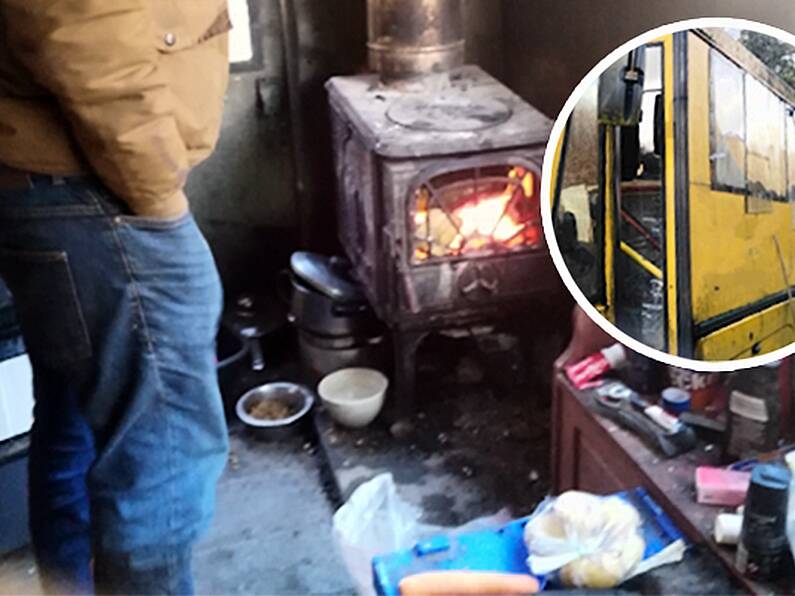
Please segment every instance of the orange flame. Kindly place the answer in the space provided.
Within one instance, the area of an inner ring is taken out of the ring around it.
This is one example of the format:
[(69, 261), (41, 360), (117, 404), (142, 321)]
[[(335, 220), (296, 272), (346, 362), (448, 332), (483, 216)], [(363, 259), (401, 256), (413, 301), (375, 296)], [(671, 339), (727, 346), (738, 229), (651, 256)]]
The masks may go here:
[(504, 241), (508, 240), (520, 232), (525, 224), (516, 222), (506, 213), (508, 204), (512, 197), (511, 195), (502, 194), (500, 195), (480, 198), (476, 203), (464, 206), (456, 211), (455, 216), (461, 219), (460, 234), (465, 237), (480, 236), (490, 237), (496, 241)]
[[(538, 242), (541, 234), (533, 222), (537, 217), (522, 217), (517, 209), (517, 201), (530, 200), (535, 194), (535, 179), (532, 173), (521, 167), (513, 167), (507, 175), (512, 180), (500, 194), (482, 195), (470, 200), (451, 211), (452, 219), (457, 222), (458, 230), (453, 239), (447, 243), (444, 254), (451, 255), (465, 254), (484, 249), (497, 243), (509, 248), (513, 248)], [(430, 212), (437, 209), (429, 205), (428, 189), (423, 189), (418, 192), (418, 198), (413, 219), (419, 229), (430, 222)], [(432, 250), (431, 242), (425, 241), (420, 243), (414, 254), (415, 260), (422, 261), (438, 255)]]

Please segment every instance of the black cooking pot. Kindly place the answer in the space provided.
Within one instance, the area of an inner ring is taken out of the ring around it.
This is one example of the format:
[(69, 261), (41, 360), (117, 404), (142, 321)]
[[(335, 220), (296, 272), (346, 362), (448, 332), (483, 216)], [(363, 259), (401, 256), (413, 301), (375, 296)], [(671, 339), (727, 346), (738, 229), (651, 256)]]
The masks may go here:
[(309, 380), (315, 383), (331, 372), (350, 367), (365, 367), (383, 369), (386, 365), (386, 351), (387, 347), (383, 335), (372, 336), (359, 339), (347, 337), (327, 338), (319, 337), (299, 329), (298, 336), (301, 361), (302, 367)]
[(329, 337), (368, 337), (376, 333), (378, 323), (359, 287), (348, 276), (346, 271), (340, 261), (309, 253), (295, 253), (291, 259), (291, 279), (292, 293), (290, 301), (290, 320), (298, 327), (315, 335)]
[(314, 334), (330, 337), (351, 336), (361, 336), (368, 335), (371, 331), (373, 322), (369, 307), (366, 303), (338, 303), (327, 296), (308, 287), (293, 275), (290, 320), (299, 327)]

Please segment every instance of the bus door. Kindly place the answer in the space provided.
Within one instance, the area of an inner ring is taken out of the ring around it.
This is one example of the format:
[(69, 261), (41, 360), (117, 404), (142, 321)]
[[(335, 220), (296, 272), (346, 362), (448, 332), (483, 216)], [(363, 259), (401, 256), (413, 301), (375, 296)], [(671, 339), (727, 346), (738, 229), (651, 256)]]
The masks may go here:
[(620, 329), (651, 347), (666, 350), (665, 223), (664, 153), (664, 124), (663, 43), (647, 44), (645, 54), (644, 82), (641, 103), (641, 116), (638, 125), (616, 127), (614, 179), (615, 199), (613, 212), (615, 261), (613, 271), (615, 294), (614, 302), (615, 322)]
[(626, 125), (620, 115), (605, 114), (603, 97), (611, 87), (621, 90), (614, 81), (624, 75), (614, 69), (637, 59), (637, 55), (620, 60), (600, 80), (593, 83), (577, 104), (568, 122), (558, 153), (553, 200), (553, 217), (558, 243), (569, 271), (583, 294), (611, 321), (630, 335), (647, 344), (663, 350), (667, 347), (666, 228), (666, 172), (665, 163), (666, 139), (665, 70), (664, 63), (670, 53), (663, 51), (667, 38), (647, 45), (643, 54), (643, 85), (639, 103), (640, 117), (633, 116)]
[(557, 242), (567, 267), (578, 287), (589, 301), (606, 315), (609, 307), (605, 285), (605, 255), (603, 250), (605, 241), (605, 168), (612, 165), (610, 160), (606, 159), (606, 127), (599, 124), (597, 116), (598, 84), (594, 83), (589, 87), (572, 112), (557, 150), (556, 169), (553, 174), (554, 188), (552, 210)]

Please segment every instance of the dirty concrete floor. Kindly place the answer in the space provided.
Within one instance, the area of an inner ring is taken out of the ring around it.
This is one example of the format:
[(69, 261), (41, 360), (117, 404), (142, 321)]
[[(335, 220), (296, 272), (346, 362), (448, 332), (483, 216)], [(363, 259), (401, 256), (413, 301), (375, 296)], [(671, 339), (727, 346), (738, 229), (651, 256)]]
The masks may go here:
[[(334, 545), (331, 528), (332, 511), (323, 491), (315, 458), (300, 437), (274, 444), (251, 440), (232, 430), (230, 462), (219, 484), (216, 517), (208, 535), (197, 547), (193, 561), (197, 594), (323, 595), (352, 593), (352, 586)], [(30, 551), (21, 551), (0, 560), (0, 594), (34, 594), (40, 591)]]
[(333, 543), (331, 523), (332, 512), (322, 488), (318, 468), (310, 448), (301, 438), (273, 443), (261, 443), (232, 432), (230, 463), (219, 486), (216, 517), (208, 537), (197, 547), (194, 559), (197, 592), (209, 594), (336, 594), (351, 593), (352, 587)]
[(383, 472), (391, 472), (402, 496), (423, 511), (425, 523), (454, 526), (505, 508), (515, 517), (529, 514), (549, 491), (548, 465), (549, 453), (548, 410), (530, 411), (527, 405), (511, 400), (489, 403), (489, 392), (471, 388), (440, 396), (415, 415), (388, 427), (377, 423), (364, 430), (346, 430), (334, 425), (322, 410), (316, 416), (321, 445), (329, 462), (343, 501), (364, 482)]
[(480, 351), (470, 339), (456, 340), (437, 337), (429, 339), (427, 347), (433, 357), (419, 359), (418, 411), (391, 424), (380, 420), (364, 430), (345, 430), (335, 425), (320, 411), (317, 416), (320, 444), (328, 459), (341, 495), (344, 500), (362, 483), (382, 472), (391, 472), (402, 495), (424, 512), (424, 521), (431, 524), (455, 526), (505, 508), (515, 517), (529, 514), (549, 491), (549, 390), (536, 381), (539, 376), (523, 367), (524, 359), (505, 349), (497, 359), (495, 352)]
[[(546, 401), (527, 397), (548, 394), (548, 388), (525, 386), (517, 377), (546, 377), (546, 364), (562, 349), (560, 337), (556, 342), (533, 343), (534, 352), (526, 360), (540, 366), (541, 371), (519, 371), (500, 357), (484, 357), (483, 366), (471, 362), (471, 345), (461, 348), (460, 342), (428, 342), (418, 364), (422, 378), (438, 380), (425, 386), (424, 415), (411, 420), (409, 431), (397, 437), (381, 426), (373, 433), (347, 434), (348, 450), (356, 456), (334, 471), (345, 477), (346, 493), (385, 465), (400, 462), (396, 479), (408, 498), (425, 509), (428, 522), (452, 526), (507, 506), (514, 515), (527, 514), (548, 489), (547, 466), (548, 435)], [(196, 589), (200, 593), (292, 594), (350, 594), (354, 588), (336, 551), (331, 530), (332, 512), (319, 469), (333, 463), (314, 456), (301, 439), (273, 444), (253, 441), (233, 427), (231, 436), (232, 456), (219, 485), (216, 517), (208, 536), (197, 546), (195, 560)], [(221, 371), (220, 382), (230, 420), (235, 400), (248, 388), (273, 380), (303, 381), (295, 359), (296, 345), (289, 329), (272, 334), (264, 344), (267, 367), (263, 373), (252, 373), (246, 360)], [(39, 585), (29, 552), (25, 551), (0, 559), (0, 593), (36, 593)], [(485, 377), (492, 368), (503, 383)], [(415, 480), (434, 476), (436, 481), (426, 484)], [(331, 501), (338, 501), (332, 490)]]

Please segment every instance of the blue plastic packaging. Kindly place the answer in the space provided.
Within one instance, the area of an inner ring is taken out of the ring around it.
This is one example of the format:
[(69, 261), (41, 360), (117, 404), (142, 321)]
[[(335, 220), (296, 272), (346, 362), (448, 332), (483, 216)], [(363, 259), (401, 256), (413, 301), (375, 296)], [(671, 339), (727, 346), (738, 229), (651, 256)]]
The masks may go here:
[[(431, 571), (466, 570), (475, 571), (530, 574), (527, 564), (528, 553), (524, 541), (524, 528), (531, 517), (525, 517), (511, 522), (500, 528), (455, 536), (439, 535), (417, 543), (413, 548), (375, 557), (372, 562), (374, 586), (377, 594), (384, 596), (398, 596), (400, 580), (414, 574)], [(642, 487), (616, 494), (635, 506), (641, 516), (646, 548), (643, 559), (653, 556), (677, 540), (685, 538), (681, 532)], [(547, 583), (547, 577), (536, 577), (542, 589)]]

